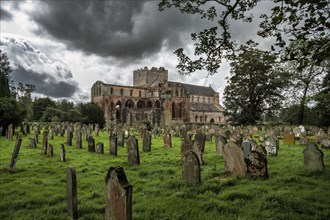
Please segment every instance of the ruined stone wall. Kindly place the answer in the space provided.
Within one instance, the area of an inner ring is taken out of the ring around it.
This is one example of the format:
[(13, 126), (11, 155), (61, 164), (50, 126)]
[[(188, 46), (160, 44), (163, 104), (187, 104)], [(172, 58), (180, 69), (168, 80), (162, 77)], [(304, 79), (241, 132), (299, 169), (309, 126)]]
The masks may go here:
[(168, 80), (168, 70), (162, 67), (158, 68), (153, 67), (149, 70), (146, 66), (142, 69), (134, 70), (133, 73), (133, 86), (152, 87), (158, 86), (158, 84), (164, 82)]

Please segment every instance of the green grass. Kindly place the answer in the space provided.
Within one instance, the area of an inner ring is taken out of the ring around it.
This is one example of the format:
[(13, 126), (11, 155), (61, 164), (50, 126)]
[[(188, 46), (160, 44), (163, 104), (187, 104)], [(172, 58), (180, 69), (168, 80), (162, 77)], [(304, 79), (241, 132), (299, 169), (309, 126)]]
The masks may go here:
[(80, 219), (104, 219), (105, 195), (105, 177), (109, 168), (113, 166), (122, 166), (130, 183), (133, 187), (133, 219), (227, 219), (330, 219), (330, 179), (329, 175), (330, 159), (330, 151), (323, 149), (326, 169), (324, 173), (307, 171), (303, 169), (303, 146), (297, 145), (290, 146), (281, 144), (278, 157), (268, 157), (268, 165), (269, 179), (265, 180), (230, 176), (224, 172), (223, 159), (215, 155), (215, 142), (206, 142), (204, 157), (205, 164), (201, 168), (202, 184), (195, 186), (187, 186), (181, 177), (182, 171), (180, 149), (181, 142), (179, 138), (173, 137), (173, 149), (164, 149), (161, 137), (152, 138), (152, 150), (148, 153), (142, 152), (142, 143), (139, 137), (140, 166), (130, 166), (127, 162), (126, 148), (118, 148), (118, 157), (110, 156), (108, 138), (106, 133), (100, 133), (95, 142), (103, 141), (105, 145), (105, 154), (87, 153), (87, 142), (83, 140), (83, 149), (75, 149), (75, 139), (72, 146), (65, 145), (67, 162), (61, 162), (59, 156), (60, 143), (65, 143), (65, 137), (56, 137), (48, 142), (54, 146), (54, 157), (49, 157), (41, 154), (41, 142), (36, 149), (30, 149), (28, 137), (24, 137), (16, 166), (16, 172), (9, 173), (9, 165), (15, 141), (9, 141), (3, 137), (0, 138), (0, 219), (69, 219), (66, 210), (66, 167), (75, 167), (77, 177), (78, 205)]

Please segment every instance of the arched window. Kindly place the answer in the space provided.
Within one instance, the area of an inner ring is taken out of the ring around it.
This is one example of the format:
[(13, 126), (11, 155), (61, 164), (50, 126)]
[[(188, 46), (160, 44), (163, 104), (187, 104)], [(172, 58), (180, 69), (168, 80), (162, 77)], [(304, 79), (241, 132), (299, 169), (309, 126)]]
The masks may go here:
[(160, 108), (160, 101), (156, 100), (155, 105), (157, 108)]
[(125, 104), (125, 107), (130, 108), (134, 108), (134, 102), (131, 100), (127, 100)]
[(208, 97), (208, 102), (210, 105), (210, 97)]
[(152, 108), (152, 103), (153, 102), (149, 101), (147, 103), (147, 108)]
[(123, 89), (120, 89), (120, 95), (123, 95)]
[(195, 117), (195, 122), (197, 122), (198, 118), (197, 114)]
[(112, 95), (114, 91), (114, 90), (111, 86), (110, 91), (111, 96)]
[(211, 117), (210, 123), (214, 123), (214, 119), (212, 118)]
[(178, 117), (181, 118), (183, 117), (183, 105), (181, 102), (179, 105), (179, 113)]
[(205, 115), (204, 119), (205, 117), (205, 120), (203, 121), (207, 122), (207, 116)]
[(176, 115), (175, 114), (175, 104), (173, 101), (172, 106), (172, 118), (174, 119)]
[(145, 105), (144, 101), (140, 100), (139, 102), (138, 100), (137, 107), (138, 108), (144, 108), (145, 106)]

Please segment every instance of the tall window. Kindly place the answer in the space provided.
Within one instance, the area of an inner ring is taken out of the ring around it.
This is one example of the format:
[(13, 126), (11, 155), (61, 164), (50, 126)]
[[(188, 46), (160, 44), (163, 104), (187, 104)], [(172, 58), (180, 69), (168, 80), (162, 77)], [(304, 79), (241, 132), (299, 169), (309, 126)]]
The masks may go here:
[(142, 92), (140, 90), (139, 93), (139, 97), (141, 97)]
[(111, 86), (110, 91), (111, 96), (112, 95), (114, 90)]
[(133, 89), (131, 89), (130, 91), (130, 95), (132, 98), (133, 94)]
[(120, 89), (120, 95), (123, 95), (123, 89)]
[(204, 121), (203, 120), (203, 117), (201, 115), (200, 117), (200, 122)]

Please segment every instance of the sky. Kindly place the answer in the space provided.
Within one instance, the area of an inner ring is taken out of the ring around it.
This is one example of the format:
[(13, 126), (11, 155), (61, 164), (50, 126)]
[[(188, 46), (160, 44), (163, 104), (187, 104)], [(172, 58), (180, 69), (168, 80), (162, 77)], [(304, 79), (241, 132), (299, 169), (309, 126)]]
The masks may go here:
[[(76, 102), (87, 102), (91, 101), (90, 90), (93, 84), (99, 80), (106, 83), (132, 86), (133, 70), (142, 68), (163, 67), (168, 70), (169, 80), (174, 81), (205, 86), (211, 85), (214, 90), (220, 93), (220, 103), (227, 82), (225, 78), (230, 75), (229, 62), (224, 60), (221, 67), (215, 75), (210, 76), (204, 71), (195, 72), (184, 76), (179, 74), (177, 69), (178, 59), (173, 52), (178, 48), (183, 48), (189, 56), (193, 56), (194, 48), (190, 36), (194, 32), (199, 32), (215, 24), (201, 18), (197, 15), (182, 14), (176, 7), (159, 12), (157, 0), (90, 0), (28, 0), (24, 1), (6, 0), (1, 0), (0, 5), (1, 12), (0, 29), (0, 49), (7, 54), (13, 70), (11, 77), (15, 83), (32, 84), (37, 87), (32, 97), (43, 97), (47, 96), (56, 100), (67, 99)], [(261, 47), (267, 49), (270, 45), (270, 39), (261, 39), (256, 36), (258, 25), (258, 18), (260, 14), (270, 10), (271, 1), (261, 1), (251, 13), (255, 16), (255, 21), (251, 23), (232, 22), (230, 28), (232, 36), (239, 44), (251, 39), (259, 43)]]

